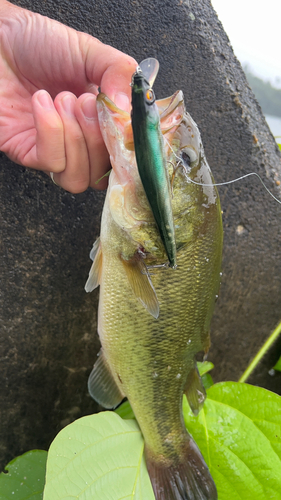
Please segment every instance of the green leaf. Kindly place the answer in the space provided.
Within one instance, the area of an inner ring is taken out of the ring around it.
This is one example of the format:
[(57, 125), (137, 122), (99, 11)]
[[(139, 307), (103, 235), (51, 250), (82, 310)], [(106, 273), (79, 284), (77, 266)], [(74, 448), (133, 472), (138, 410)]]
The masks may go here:
[[(217, 487), (219, 500), (281, 500), (281, 397), (264, 389), (245, 384), (232, 382), (225, 382), (212, 386), (207, 392), (207, 400), (198, 417), (194, 417), (190, 410), (185, 396), (183, 402), (184, 418), (188, 429), (197, 443), (209, 467)], [(131, 419), (133, 415), (129, 402), (125, 402), (116, 412), (106, 412), (80, 419), (61, 431), (51, 446), (47, 466), (47, 475), (44, 500), (72, 500), (79, 497), (79, 500), (154, 500), (153, 494), (143, 456), (143, 440), (137, 422)], [(121, 420), (117, 412), (132, 420)]]
[(115, 412), (116, 413), (123, 419), (135, 419), (135, 416), (132, 409), (130, 404), (128, 400), (127, 400), (116, 409)]
[(218, 490), (219, 500), (281, 500), (281, 400), (280, 396), (258, 387), (232, 382), (224, 382), (212, 386), (207, 392), (208, 397), (202, 410), (196, 419), (190, 411), (186, 398), (184, 398), (184, 417), (187, 428), (197, 443), (207, 463)]
[(135, 420), (123, 420), (113, 412), (104, 412), (81, 418), (63, 429), (57, 436), (51, 445), (48, 456), (46, 482), (43, 500), (72, 500), (77, 497), (81, 500), (145, 500), (155, 500), (148, 475), (143, 455), (144, 442), (139, 428)]
[(214, 383), (212, 378), (210, 374), (208, 373), (207, 373), (202, 376), (202, 382), (205, 389), (207, 389), (211, 387), (211, 386), (215, 384)]
[(278, 146), (281, 151), (281, 144), (279, 143), (278, 142)]
[(14, 459), (5, 468), (5, 472), (0, 473), (0, 500), (30, 500), (42, 500), (43, 496), (43, 491), (45, 479), (47, 452), (42, 450), (32, 450)]
[(281, 356), (273, 368), (274, 370), (281, 371)]
[(208, 361), (203, 361), (205, 362), (197, 362), (197, 367), (201, 377), (210, 371), (214, 368), (214, 364), (213, 363)]

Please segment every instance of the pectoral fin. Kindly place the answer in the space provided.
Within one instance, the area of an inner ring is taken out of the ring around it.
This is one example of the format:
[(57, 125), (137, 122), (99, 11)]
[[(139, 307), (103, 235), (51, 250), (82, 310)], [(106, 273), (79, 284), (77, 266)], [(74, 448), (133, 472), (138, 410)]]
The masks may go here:
[(105, 408), (110, 409), (117, 407), (125, 397), (117, 383), (113, 375), (102, 350), (101, 349), (97, 360), (90, 374), (88, 381), (88, 390), (91, 397), (97, 401), (101, 405)]
[(157, 297), (147, 269), (145, 264), (143, 260), (140, 255), (136, 253), (134, 257), (129, 260), (124, 259), (122, 256), (120, 257), (128, 278), (129, 282), (136, 297), (140, 302), (155, 319), (157, 319), (159, 315), (159, 305)]
[(92, 249), (90, 253), (90, 257), (93, 262), (93, 263), (90, 270), (88, 279), (85, 286), (85, 290), (86, 292), (90, 292), (94, 290), (100, 283), (100, 278), (102, 266), (102, 253), (101, 249), (100, 238), (98, 238), (94, 244)]
[(194, 368), (189, 372), (186, 383), (184, 391), (186, 395), (191, 409), (194, 414), (197, 415), (202, 407), (206, 397), (206, 392), (204, 387), (199, 373), (195, 362)]

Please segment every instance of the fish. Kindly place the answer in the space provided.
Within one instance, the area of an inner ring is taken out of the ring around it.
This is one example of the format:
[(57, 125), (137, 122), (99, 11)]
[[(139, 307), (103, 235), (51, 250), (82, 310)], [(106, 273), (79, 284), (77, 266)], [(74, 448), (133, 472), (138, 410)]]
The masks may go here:
[(128, 398), (144, 438), (146, 464), (156, 500), (217, 500), (217, 491), (209, 470), (196, 444), (185, 428), (182, 411), (182, 400), (184, 393), (194, 414), (200, 411), (206, 395), (197, 369), (195, 356), (199, 352), (207, 353), (210, 346), (210, 323), (219, 289), (223, 238), (220, 202), (211, 171), (206, 160), (198, 127), (186, 110), (182, 91), (177, 91), (170, 97), (156, 101), (165, 157), (164, 167), (167, 171), (176, 249), (176, 268), (167, 265), (168, 255), (142, 181), (136, 159), (135, 142), (130, 113), (121, 110), (102, 92), (97, 97), (98, 116), (101, 132), (110, 155), (112, 169), (102, 214), (100, 237), (94, 244), (90, 256), (93, 262), (85, 288), (88, 293), (100, 285), (98, 316), (98, 331), (102, 347), (88, 380), (89, 394), (106, 409), (116, 408), (124, 398)]

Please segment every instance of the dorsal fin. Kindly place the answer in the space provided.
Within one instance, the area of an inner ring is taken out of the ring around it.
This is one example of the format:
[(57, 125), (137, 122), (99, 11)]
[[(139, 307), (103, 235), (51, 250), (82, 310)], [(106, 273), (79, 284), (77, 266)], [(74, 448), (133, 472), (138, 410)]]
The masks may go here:
[(109, 366), (102, 349), (101, 349), (99, 353), (98, 358), (90, 374), (88, 381), (88, 391), (92, 398), (105, 408), (109, 409), (116, 408), (121, 402), (125, 396), (116, 381)]
[(147, 269), (145, 264), (141, 256), (137, 252), (132, 259), (128, 260), (124, 259), (122, 256), (120, 257), (128, 278), (129, 282), (136, 297), (152, 316), (157, 319), (159, 315), (159, 305), (157, 297)]
[(93, 263), (90, 270), (88, 279), (85, 286), (85, 290), (86, 292), (90, 292), (94, 290), (100, 284), (100, 280), (102, 265), (102, 255), (100, 239), (99, 237), (95, 242), (92, 249), (90, 253), (90, 257), (93, 262)]
[(197, 366), (196, 362), (194, 360), (194, 368), (189, 372), (185, 386), (184, 391), (188, 400), (191, 409), (194, 414), (197, 415), (202, 407), (206, 397), (206, 392), (201, 379)]

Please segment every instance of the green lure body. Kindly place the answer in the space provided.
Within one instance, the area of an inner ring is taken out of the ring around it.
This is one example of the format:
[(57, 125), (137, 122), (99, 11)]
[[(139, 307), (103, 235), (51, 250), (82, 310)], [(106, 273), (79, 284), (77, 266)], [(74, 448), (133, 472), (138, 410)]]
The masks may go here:
[(136, 160), (139, 174), (150, 206), (169, 260), (170, 267), (176, 267), (176, 251), (175, 234), (172, 209), (170, 181), (168, 175), (166, 155), (164, 150), (163, 137), (160, 126), (160, 118), (153, 90), (140, 69), (133, 75), (132, 84), (132, 111), (131, 116), (135, 150)]

